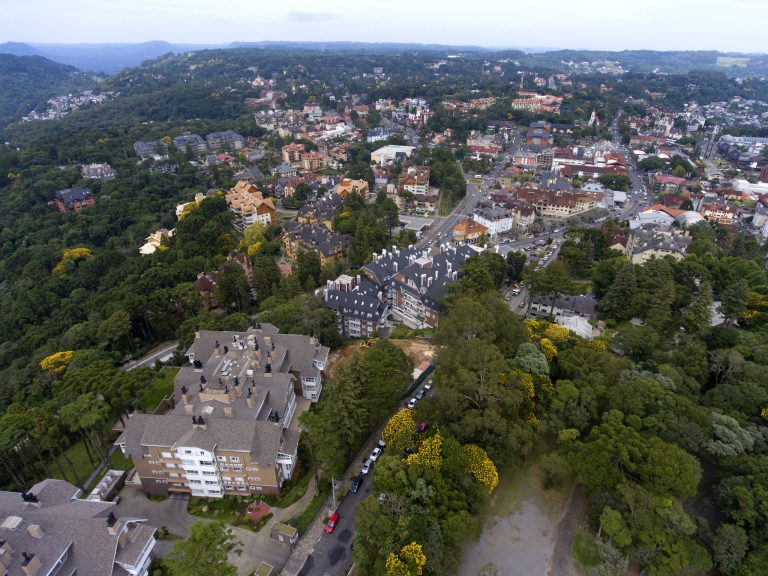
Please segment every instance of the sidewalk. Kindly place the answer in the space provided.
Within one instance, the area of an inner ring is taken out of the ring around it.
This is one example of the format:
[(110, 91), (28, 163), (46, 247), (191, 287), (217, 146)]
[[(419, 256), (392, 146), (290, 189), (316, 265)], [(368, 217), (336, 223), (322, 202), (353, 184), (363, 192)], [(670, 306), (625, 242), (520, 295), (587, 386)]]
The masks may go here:
[(290, 547), (280, 543), (270, 538), (270, 532), (275, 523), (285, 521), (298, 514), (306, 508), (317, 493), (317, 488), (314, 478), (312, 478), (304, 495), (294, 503), (284, 508), (274, 508), (270, 511), (274, 514), (267, 524), (256, 533), (242, 528), (231, 527), (235, 536), (242, 544), (241, 555), (229, 554), (229, 562), (237, 567), (239, 576), (247, 576), (257, 569), (261, 562), (266, 562), (277, 568), (285, 563), (291, 553)]

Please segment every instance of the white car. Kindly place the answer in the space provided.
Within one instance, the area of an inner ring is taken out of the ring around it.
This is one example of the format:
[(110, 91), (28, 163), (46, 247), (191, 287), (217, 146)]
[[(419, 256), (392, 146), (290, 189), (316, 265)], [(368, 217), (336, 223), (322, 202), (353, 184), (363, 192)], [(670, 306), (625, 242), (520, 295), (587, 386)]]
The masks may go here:
[(424, 389), (426, 390), (430, 390), (431, 389), (433, 384), (433, 380), (431, 379), (427, 381), (428, 382), (424, 385)]
[(369, 457), (364, 463), (361, 469), (361, 474), (366, 475), (369, 473), (373, 463)]
[(414, 397), (408, 402), (407, 407), (409, 409), (413, 409), (415, 406), (417, 402), (417, 399)]
[(379, 456), (381, 455), (382, 451), (380, 448), (376, 447), (372, 452), (369, 458), (372, 462), (376, 462)]

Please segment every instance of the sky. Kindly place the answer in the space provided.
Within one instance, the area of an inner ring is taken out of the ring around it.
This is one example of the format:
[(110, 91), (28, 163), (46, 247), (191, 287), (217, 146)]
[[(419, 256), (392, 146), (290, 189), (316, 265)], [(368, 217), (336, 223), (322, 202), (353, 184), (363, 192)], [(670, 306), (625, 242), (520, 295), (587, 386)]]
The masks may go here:
[(225, 44), (230, 42), (271, 40), (407, 42), (498, 47), (548, 47), (582, 49), (719, 50), (745, 52), (768, 52), (768, 36), (764, 30), (768, 19), (768, 0), (344, 0), (0, 0), (0, 42), (59, 43), (114, 43), (164, 40), (172, 43)]

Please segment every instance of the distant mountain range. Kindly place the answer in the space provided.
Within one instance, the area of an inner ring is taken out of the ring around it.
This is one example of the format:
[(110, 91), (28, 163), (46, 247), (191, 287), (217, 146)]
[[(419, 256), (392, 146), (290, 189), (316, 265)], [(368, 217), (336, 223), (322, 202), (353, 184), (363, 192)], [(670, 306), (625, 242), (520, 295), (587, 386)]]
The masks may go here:
[(627, 50), (618, 52), (525, 47), (508, 49), (473, 46), (456, 46), (437, 44), (353, 42), (342, 41), (331, 42), (277, 41), (239, 42), (217, 45), (191, 44), (172, 44), (162, 40), (132, 44), (47, 44), (10, 42), (0, 45), (0, 54), (10, 54), (18, 56), (41, 56), (58, 63), (74, 66), (82, 71), (115, 74), (126, 68), (138, 66), (144, 61), (154, 59), (165, 54), (207, 49), (240, 49), (255, 48), (281, 50), (388, 52), (396, 51), (477, 52), (492, 54), (518, 59), (525, 65), (565, 70), (568, 62), (591, 62), (605, 60), (615, 61), (633, 72), (649, 72), (682, 73), (692, 70), (719, 70), (731, 75), (768, 75), (768, 56), (760, 54), (742, 54), (711, 51), (671, 51)]

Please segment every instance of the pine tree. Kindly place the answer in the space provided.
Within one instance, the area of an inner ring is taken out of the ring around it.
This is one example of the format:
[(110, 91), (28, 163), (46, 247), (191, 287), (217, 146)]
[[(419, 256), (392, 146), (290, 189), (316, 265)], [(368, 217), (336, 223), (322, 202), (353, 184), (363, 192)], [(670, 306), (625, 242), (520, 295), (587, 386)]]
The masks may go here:
[(633, 302), (637, 292), (637, 284), (634, 264), (626, 264), (618, 273), (613, 283), (600, 303), (600, 307), (603, 314), (608, 318), (619, 320), (624, 320), (632, 317), (634, 310)]

